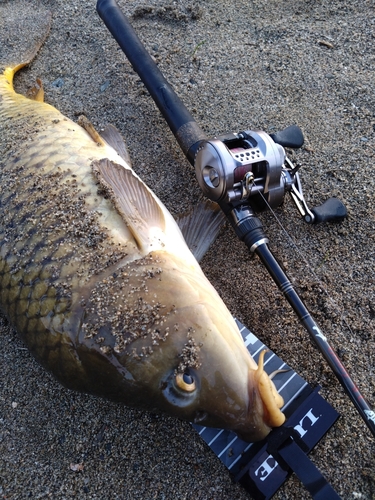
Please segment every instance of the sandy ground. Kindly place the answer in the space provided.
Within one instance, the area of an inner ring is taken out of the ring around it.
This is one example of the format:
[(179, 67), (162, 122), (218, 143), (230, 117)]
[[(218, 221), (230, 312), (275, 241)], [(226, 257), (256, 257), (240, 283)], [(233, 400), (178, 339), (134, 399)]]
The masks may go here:
[[(262, 129), (270, 133), (296, 122), (305, 133), (306, 146), (294, 155), (303, 166), (301, 176), (308, 204), (314, 207), (335, 194), (348, 206), (349, 218), (341, 224), (306, 225), (289, 199), (276, 211), (278, 222), (270, 212), (261, 215), (271, 247), (366, 398), (375, 405), (375, 295), (375, 250), (374, 159), (375, 155), (374, 42), (374, 0), (320, 0), (191, 1), (123, 0), (119, 1), (139, 35), (194, 117), (209, 135), (246, 129)], [(188, 424), (164, 416), (147, 414), (66, 390), (39, 367), (3, 319), (1, 326), (0, 377), (0, 494), (3, 499), (43, 498), (132, 499), (243, 499), (250, 498)], [(126, 138), (135, 169), (175, 215), (184, 212), (201, 198), (195, 176), (151, 98), (95, 12), (95, 0), (41, 0), (54, 13), (51, 34), (33, 64), (16, 79), (17, 88), (23, 92), (38, 76), (43, 79), (47, 101), (75, 120), (82, 112), (100, 129), (108, 123), (115, 124)], [(229, 226), (224, 228), (215, 244), (205, 257), (201, 265), (233, 313), (311, 384), (321, 384), (321, 394), (343, 415), (310, 456), (343, 499), (375, 499), (374, 439), (334, 376), (256, 257), (252, 258)], [(274, 498), (281, 499), (310, 498), (297, 479), (292, 477)], [(83, 464), (83, 471), (72, 471), (69, 464)]]

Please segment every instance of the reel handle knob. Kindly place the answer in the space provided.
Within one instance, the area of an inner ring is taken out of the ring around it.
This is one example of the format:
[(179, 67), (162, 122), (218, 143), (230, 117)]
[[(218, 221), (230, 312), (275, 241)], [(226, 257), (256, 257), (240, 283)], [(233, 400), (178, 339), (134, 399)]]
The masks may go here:
[[(347, 217), (347, 212), (346, 208), (342, 202), (338, 198), (332, 197), (327, 200), (321, 205), (317, 207), (311, 209), (311, 211), (314, 215), (315, 218), (313, 222), (314, 224), (317, 223), (330, 221), (333, 222), (339, 222)], [(305, 217), (306, 223), (311, 221), (306, 220), (307, 214)]]
[(290, 148), (295, 149), (302, 147), (304, 140), (303, 134), (300, 128), (296, 125), (292, 125), (280, 131), (273, 134), (269, 134), (273, 141), (281, 146)]

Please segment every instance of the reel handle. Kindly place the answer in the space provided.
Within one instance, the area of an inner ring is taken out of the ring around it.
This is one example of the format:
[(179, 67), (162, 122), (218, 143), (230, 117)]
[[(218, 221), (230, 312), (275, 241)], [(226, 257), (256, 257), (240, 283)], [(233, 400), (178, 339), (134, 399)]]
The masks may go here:
[[(330, 221), (331, 222), (339, 222), (343, 220), (347, 217), (347, 212), (346, 208), (342, 202), (337, 198), (333, 197), (328, 199), (321, 205), (310, 210), (314, 214), (315, 218), (313, 222), (314, 224), (317, 223)], [(310, 220), (306, 220), (306, 216), (305, 218), (306, 222)]]
[[(300, 204), (305, 205), (303, 215), (305, 222), (313, 224), (324, 222), (339, 222), (343, 220), (347, 217), (347, 211), (345, 205), (337, 198), (333, 197), (328, 199), (321, 205), (308, 210), (305, 200), (300, 198)], [(303, 146), (304, 140), (303, 134), (300, 128), (296, 125), (292, 125), (269, 136), (274, 140), (274, 142), (284, 147), (295, 149), (297, 149)], [(290, 172), (297, 171), (300, 167), (294, 167)], [(299, 184), (299, 190), (302, 197), (302, 189)]]
[(295, 149), (301, 148), (304, 142), (303, 134), (300, 128), (296, 125), (291, 125), (282, 130), (270, 135), (274, 142), (284, 147)]

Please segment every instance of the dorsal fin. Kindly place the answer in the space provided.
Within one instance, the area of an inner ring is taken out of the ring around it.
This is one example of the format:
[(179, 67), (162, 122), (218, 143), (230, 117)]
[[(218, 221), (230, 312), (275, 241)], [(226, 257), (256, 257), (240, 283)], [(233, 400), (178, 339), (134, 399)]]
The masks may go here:
[(134, 238), (139, 249), (145, 253), (162, 248), (164, 245), (165, 220), (162, 208), (157, 202), (154, 195), (131, 169), (106, 159), (103, 159), (92, 163), (93, 171), (100, 184), (126, 222)]
[(114, 126), (109, 124), (101, 134), (101, 136), (124, 160), (131, 167), (131, 162), (129, 154), (126, 145), (122, 136), (118, 130)]
[(225, 220), (225, 217), (218, 204), (208, 200), (200, 203), (187, 213), (178, 218), (177, 221), (185, 240), (189, 248), (199, 263), (217, 237), (220, 230)]
[(106, 144), (105, 143), (102, 138), (88, 118), (84, 115), (80, 115), (77, 122), (82, 128), (86, 130), (86, 131), (95, 143), (99, 146), (103, 146)]
[(15, 73), (22, 67), (30, 63), (44, 42), (49, 32), (51, 21), (51, 13), (39, 5), (34, 2), (26, 0), (15, 0), (11, 2), (0, 2), (0, 17), (3, 27), (0, 31), (0, 74), (6, 70), (6, 74), (9, 84), (11, 84)]

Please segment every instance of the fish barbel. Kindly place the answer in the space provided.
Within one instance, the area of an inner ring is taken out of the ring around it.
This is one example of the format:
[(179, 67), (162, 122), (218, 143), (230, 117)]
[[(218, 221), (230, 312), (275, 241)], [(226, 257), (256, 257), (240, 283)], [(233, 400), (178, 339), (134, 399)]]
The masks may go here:
[[(110, 126), (100, 136), (85, 118), (76, 124), (44, 101), (40, 81), (28, 98), (16, 93), (13, 88), (13, 75), (22, 67), (30, 62), (43, 42), (50, 25), (50, 14), (22, 8), (23, 15), (28, 12), (29, 26), (17, 21), (21, 12), (14, 13), (12, 29), (11, 2), (1, 6), (2, 29), (0, 64), (0, 125), (1, 135), (0, 158), (0, 301), (3, 312), (38, 361), (68, 388), (93, 394), (151, 411), (162, 411), (183, 419), (214, 427), (231, 429), (248, 441), (261, 440), (273, 427), (283, 424), (282, 400), (263, 368), (263, 353), (258, 366), (248, 353), (236, 324), (222, 300), (204, 275), (197, 261), (188, 248), (177, 224), (161, 202), (133, 171), (121, 135)], [(14, 53), (17, 43), (7, 43), (13, 35), (26, 47), (21, 55)], [(33, 39), (24, 41), (26, 26), (31, 28)]]

